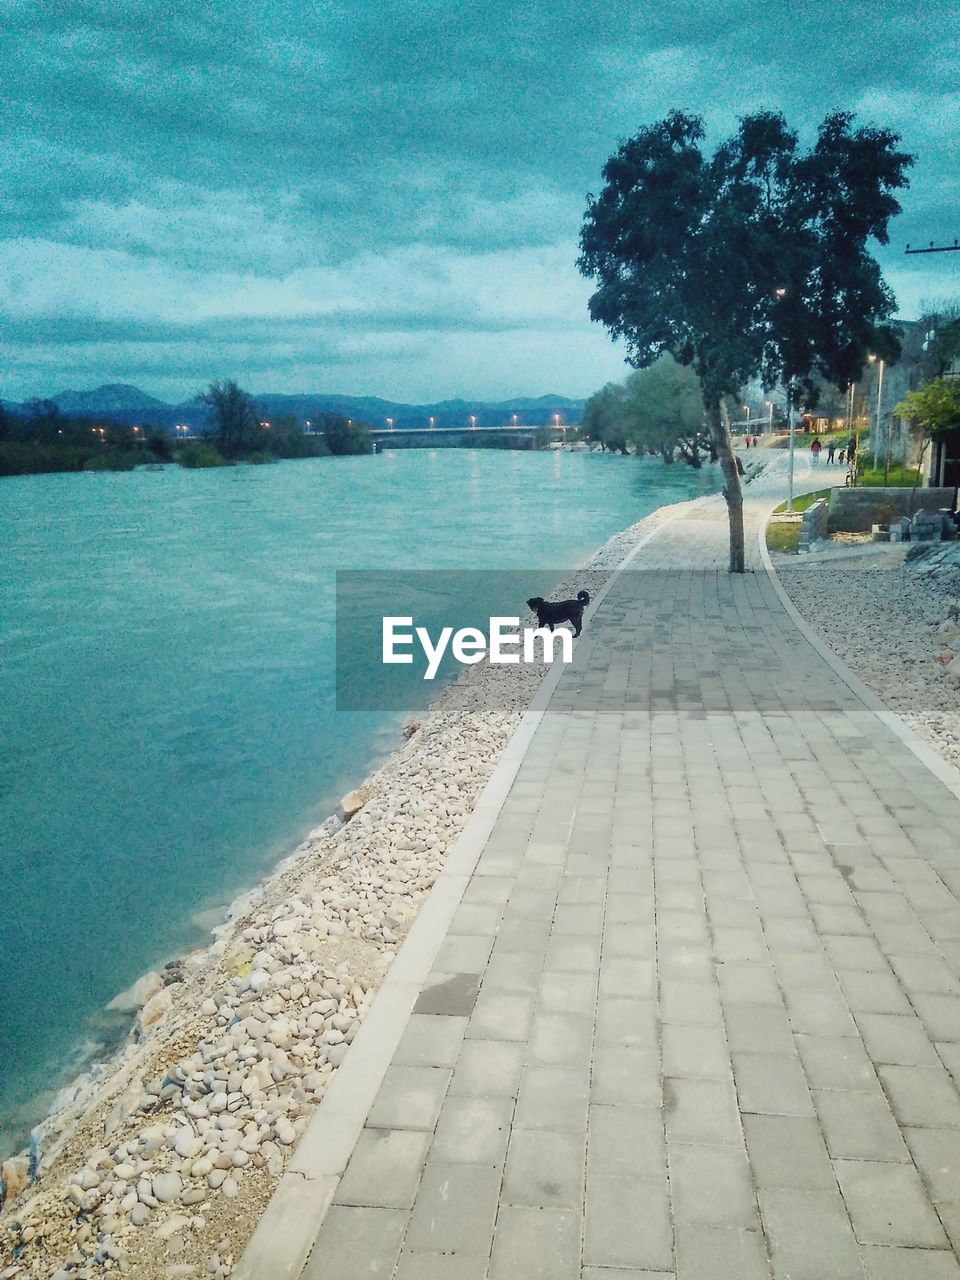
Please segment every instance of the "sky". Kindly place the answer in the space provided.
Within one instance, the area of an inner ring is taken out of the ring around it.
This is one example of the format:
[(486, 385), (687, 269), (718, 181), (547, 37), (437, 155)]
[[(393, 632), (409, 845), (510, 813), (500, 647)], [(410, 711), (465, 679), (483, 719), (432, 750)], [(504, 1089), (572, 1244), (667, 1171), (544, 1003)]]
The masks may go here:
[(854, 109), (862, 122), (895, 128), (917, 161), (881, 261), (905, 319), (914, 317), (922, 300), (960, 296), (960, 254), (904, 257), (906, 243), (951, 242), (960, 235), (960, 97), (956, 74), (960, 33), (954, 4), (794, 2), (567, 0), (327, 0), (190, 0), (0, 0), (3, 64), (0, 177), (0, 398), (11, 400), (126, 381), (168, 401), (187, 399), (214, 378), (235, 377), (251, 391), (369, 394), (414, 402), (554, 393), (581, 397), (626, 373), (622, 352), (586, 314), (591, 285), (574, 268), (587, 192), (600, 190), (602, 164), (620, 141), (675, 107), (704, 115), (711, 145), (734, 129), (739, 115), (758, 109), (781, 109), (807, 143), (828, 110)]

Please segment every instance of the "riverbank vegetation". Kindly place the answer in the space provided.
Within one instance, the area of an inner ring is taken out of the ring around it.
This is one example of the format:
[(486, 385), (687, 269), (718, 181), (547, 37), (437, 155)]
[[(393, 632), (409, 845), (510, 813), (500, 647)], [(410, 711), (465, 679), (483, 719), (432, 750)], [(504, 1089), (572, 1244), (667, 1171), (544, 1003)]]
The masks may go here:
[(622, 383), (609, 383), (588, 400), (583, 414), (582, 429), (585, 438), (601, 445), (602, 449), (624, 454), (655, 455), (670, 465), (678, 458), (699, 470), (705, 460), (716, 461), (717, 456), (707, 429), (699, 380), (694, 372), (665, 354), (653, 364), (632, 374)]
[(208, 429), (196, 437), (148, 424), (138, 425), (65, 415), (52, 400), (29, 401), (23, 413), (11, 414), (0, 405), (0, 476), (87, 471), (132, 471), (136, 466), (175, 463), (192, 470), (242, 463), (261, 464), (278, 460), (372, 453), (370, 427), (332, 413), (317, 413), (309, 434), (294, 413), (267, 419), (250, 396), (234, 382), (216, 382), (199, 398), (209, 409)]
[(52, 401), (36, 400), (27, 403), (25, 414), (11, 415), (0, 406), (0, 476), (99, 470), (128, 471), (141, 464), (173, 461), (171, 442), (163, 432), (150, 428), (98, 423), (84, 417), (70, 417), (61, 413)]

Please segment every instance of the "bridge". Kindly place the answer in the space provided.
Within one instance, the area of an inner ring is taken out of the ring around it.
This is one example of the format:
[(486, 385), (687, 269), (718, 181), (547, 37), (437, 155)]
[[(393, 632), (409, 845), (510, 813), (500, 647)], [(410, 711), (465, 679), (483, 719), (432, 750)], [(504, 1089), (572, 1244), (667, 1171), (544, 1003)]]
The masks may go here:
[[(429, 447), (431, 441), (457, 441), (463, 447), (495, 440), (511, 441), (510, 447), (521, 449), (533, 449), (537, 447), (537, 439), (544, 430), (543, 426), (508, 426), (494, 427), (449, 427), (417, 428), (411, 427), (371, 428), (370, 435), (377, 448), (394, 446), (399, 447)], [(553, 439), (562, 440), (565, 428), (547, 427)]]

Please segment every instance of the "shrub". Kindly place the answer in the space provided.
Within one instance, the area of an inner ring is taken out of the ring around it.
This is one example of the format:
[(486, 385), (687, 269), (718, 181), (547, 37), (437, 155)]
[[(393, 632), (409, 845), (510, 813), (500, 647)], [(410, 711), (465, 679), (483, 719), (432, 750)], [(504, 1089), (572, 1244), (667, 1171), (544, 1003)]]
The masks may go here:
[(0, 442), (0, 475), (19, 475), (80, 470), (87, 455), (86, 450), (58, 448), (52, 445), (34, 444), (16, 441)]
[(226, 465), (226, 460), (220, 452), (208, 444), (197, 442), (193, 442), (183, 446), (176, 459), (182, 467), (191, 468), (203, 468), (218, 467)]

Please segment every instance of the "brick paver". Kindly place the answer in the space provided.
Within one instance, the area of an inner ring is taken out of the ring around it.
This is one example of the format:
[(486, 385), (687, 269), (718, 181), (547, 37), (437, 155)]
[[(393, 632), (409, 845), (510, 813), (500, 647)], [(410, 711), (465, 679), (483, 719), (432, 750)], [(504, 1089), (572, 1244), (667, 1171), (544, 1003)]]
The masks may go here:
[(960, 1244), (960, 801), (827, 666), (800, 634), (762, 571), (735, 578), (726, 574), (725, 512), (719, 503), (694, 508), (645, 547), (594, 616), (538, 728), (324, 1221), (303, 1275), (364, 1274), (420, 1280), (652, 1280), (960, 1280), (954, 1249)]

